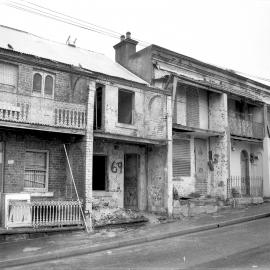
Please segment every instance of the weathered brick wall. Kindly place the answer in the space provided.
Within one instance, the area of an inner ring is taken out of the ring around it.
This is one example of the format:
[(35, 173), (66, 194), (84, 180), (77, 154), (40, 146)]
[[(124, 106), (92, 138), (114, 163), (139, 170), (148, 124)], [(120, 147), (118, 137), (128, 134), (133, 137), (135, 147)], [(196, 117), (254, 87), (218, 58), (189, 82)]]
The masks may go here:
[(74, 103), (85, 104), (87, 100), (87, 96), (88, 90), (87, 80), (76, 75), (68, 74), (70, 73), (45, 68), (41, 68), (37, 66), (33, 66), (25, 64), (17, 63), (11, 63), (18, 66), (18, 76), (17, 93), (25, 95), (31, 95), (32, 91), (33, 81), (33, 75), (34, 71), (42, 71), (50, 73), (55, 75), (54, 90), (54, 100), (64, 102), (69, 102)]
[[(5, 149), (5, 184), (4, 189), (6, 193), (21, 192), (23, 191), (24, 168), (24, 163), (25, 151), (28, 149), (49, 150), (49, 168), (48, 191), (54, 193), (53, 199), (63, 199), (68, 198), (67, 193), (68, 180), (67, 175), (67, 163), (64, 151), (63, 144), (70, 140), (66, 137), (64, 138), (60, 135), (30, 131), (27, 133), (20, 131), (2, 131), (6, 146)], [(81, 152), (76, 143), (72, 147), (70, 152), (75, 177), (79, 187), (80, 194), (82, 194), (81, 185), (84, 176), (80, 172), (82, 167)]]

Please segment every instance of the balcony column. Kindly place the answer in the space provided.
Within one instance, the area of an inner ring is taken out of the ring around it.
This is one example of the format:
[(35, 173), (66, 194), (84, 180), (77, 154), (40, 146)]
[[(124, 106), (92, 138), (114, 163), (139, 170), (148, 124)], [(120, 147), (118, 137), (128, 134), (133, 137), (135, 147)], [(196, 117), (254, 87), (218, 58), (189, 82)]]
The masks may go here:
[(263, 196), (266, 197), (270, 197), (270, 153), (270, 139), (268, 136), (268, 123), (267, 110), (267, 106), (268, 105), (264, 104), (264, 131), (263, 150)]
[(270, 197), (270, 165), (270, 138), (266, 137), (265, 137), (263, 141), (263, 196), (266, 197)]
[(92, 209), (92, 168), (93, 146), (93, 136), (94, 102), (96, 88), (96, 84), (95, 81), (90, 81), (89, 84), (89, 88), (87, 106), (87, 118), (86, 133), (83, 142), (83, 146), (85, 158), (84, 157), (85, 163), (85, 167), (84, 165), (85, 171), (85, 211), (87, 226), (92, 227), (91, 217)]
[(172, 215), (173, 207), (173, 159), (172, 154), (173, 156), (172, 149), (173, 145), (172, 136), (172, 100), (173, 100), (169, 95), (167, 98), (167, 179), (168, 183), (167, 188), (168, 186), (167, 193), (168, 191), (167, 198), (167, 207), (168, 215)]

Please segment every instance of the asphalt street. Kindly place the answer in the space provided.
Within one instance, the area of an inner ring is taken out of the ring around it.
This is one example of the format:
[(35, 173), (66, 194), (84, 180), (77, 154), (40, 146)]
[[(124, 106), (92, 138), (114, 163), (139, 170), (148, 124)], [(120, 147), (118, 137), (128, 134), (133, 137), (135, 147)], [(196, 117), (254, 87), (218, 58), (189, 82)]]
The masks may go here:
[(215, 269), (219, 268), (224, 269), (270, 269), (270, 218), (265, 218), (259, 220), (193, 234), (161, 240), (149, 243), (143, 244), (80, 256), (22, 266), (11, 268), (14, 269), (26, 269), (30, 270), (39, 269), (189, 269)]

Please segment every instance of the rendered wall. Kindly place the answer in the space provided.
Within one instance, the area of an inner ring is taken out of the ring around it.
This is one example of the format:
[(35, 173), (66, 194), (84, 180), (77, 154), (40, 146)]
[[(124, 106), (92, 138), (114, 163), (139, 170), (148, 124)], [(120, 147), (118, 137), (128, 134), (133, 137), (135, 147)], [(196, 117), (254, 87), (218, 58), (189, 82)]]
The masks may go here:
[(224, 135), (217, 137), (210, 137), (210, 146), (209, 150), (212, 151), (213, 165), (214, 171), (211, 172), (210, 190), (210, 194), (214, 196), (226, 197), (226, 189), (227, 179), (229, 176), (229, 152), (230, 142), (229, 140), (230, 136), (228, 126), (227, 98), (227, 94), (210, 93), (209, 98), (209, 123), (210, 129), (218, 131), (224, 132)]
[[(128, 87), (124, 87), (107, 84), (105, 87), (105, 122), (105, 132), (149, 139), (166, 139), (166, 121), (165, 117), (166, 113), (166, 97), (162, 95), (152, 92), (144, 91), (136, 88)], [(118, 123), (118, 89), (124, 89), (133, 92), (134, 94), (133, 123), (129, 124)]]
[[(94, 143), (94, 155), (103, 155), (107, 156), (107, 167), (108, 187), (108, 191), (93, 191), (93, 196), (95, 200), (94, 204), (101, 207), (117, 207), (124, 208), (124, 155), (129, 153), (136, 154), (140, 154), (140, 160), (138, 176), (138, 208), (141, 210), (146, 210), (147, 204), (147, 198), (146, 191), (147, 193), (146, 176), (146, 151), (145, 147), (132, 145), (124, 144), (117, 142), (104, 142), (95, 138)], [(120, 167), (116, 164), (120, 164), (121, 163)]]

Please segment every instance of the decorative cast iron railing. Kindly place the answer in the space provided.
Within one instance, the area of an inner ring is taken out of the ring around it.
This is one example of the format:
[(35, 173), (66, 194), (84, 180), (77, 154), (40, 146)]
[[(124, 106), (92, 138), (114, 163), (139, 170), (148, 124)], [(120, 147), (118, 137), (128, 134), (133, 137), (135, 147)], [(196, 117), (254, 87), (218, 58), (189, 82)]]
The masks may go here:
[(227, 181), (227, 197), (229, 198), (234, 197), (232, 198), (239, 197), (252, 197), (263, 196), (263, 177), (259, 176), (253, 177), (251, 177), (231, 176)]
[(80, 203), (77, 201), (35, 201), (31, 202), (10, 200), (7, 208), (9, 212), (5, 214), (7, 219), (6, 223), (6, 227), (37, 227), (54, 226), (77, 225), (82, 225), (82, 221), (80, 209)]

